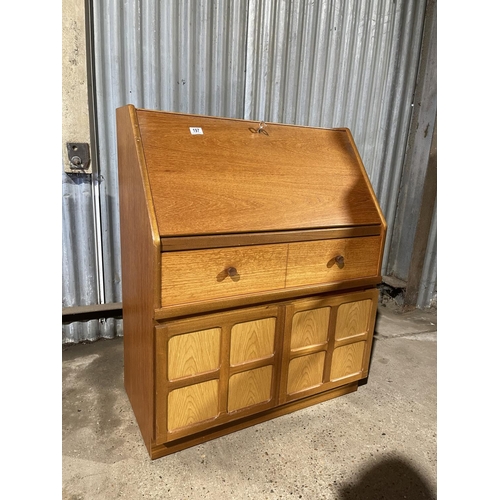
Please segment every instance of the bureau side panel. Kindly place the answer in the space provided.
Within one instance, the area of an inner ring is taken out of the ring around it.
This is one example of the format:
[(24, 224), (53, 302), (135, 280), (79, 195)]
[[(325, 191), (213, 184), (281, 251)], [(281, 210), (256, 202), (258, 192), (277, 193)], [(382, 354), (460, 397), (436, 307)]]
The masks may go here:
[(381, 274), (387, 231), (387, 223), (372, 185), (368, 176), (360, 155), (351, 132), (350, 129), (345, 129), (355, 156), (361, 168), (360, 169), (361, 173), (365, 180), (366, 184), (374, 203), (379, 215), (381, 223), (381, 241), (378, 266), (379, 274)]
[(151, 442), (154, 436), (154, 334), (153, 311), (159, 304), (160, 243), (150, 194), (149, 185), (134, 108), (130, 105), (116, 110), (117, 128), (121, 249), (124, 347), (124, 384), (147, 448), (151, 453)]

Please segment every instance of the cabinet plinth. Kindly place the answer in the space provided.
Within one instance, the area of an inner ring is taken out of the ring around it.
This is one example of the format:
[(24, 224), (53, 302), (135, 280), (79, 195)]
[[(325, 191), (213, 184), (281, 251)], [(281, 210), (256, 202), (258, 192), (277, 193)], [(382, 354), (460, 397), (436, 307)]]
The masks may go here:
[(255, 122), (241, 120), (145, 110), (128, 105), (117, 109), (117, 128), (122, 270), (125, 387), (150, 457), (155, 459), (260, 422), (355, 391), (360, 381), (368, 376), (386, 224), (349, 130), (266, 124), (266, 134), (258, 134)]

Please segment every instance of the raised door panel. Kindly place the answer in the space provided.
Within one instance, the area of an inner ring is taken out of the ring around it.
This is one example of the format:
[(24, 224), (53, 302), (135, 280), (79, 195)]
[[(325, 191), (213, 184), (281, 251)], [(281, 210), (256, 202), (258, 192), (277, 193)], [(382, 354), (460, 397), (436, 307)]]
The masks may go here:
[(271, 397), (273, 377), (272, 376), (273, 368), (272, 364), (237, 373), (230, 375), (228, 393), (228, 411), (232, 412), (246, 408), (254, 407), (256, 405), (270, 401)]
[(364, 354), (367, 343), (366, 341), (362, 341), (340, 346), (334, 349), (332, 358), (330, 380), (335, 381), (362, 374), (363, 368)]
[(220, 362), (221, 328), (211, 329), (188, 333), (172, 337), (168, 343), (168, 379), (173, 380), (184, 377), (199, 374), (218, 369)]
[(236, 323), (231, 327), (230, 342), (230, 359), (228, 397), (228, 412), (234, 412), (243, 410), (247, 412), (253, 407), (257, 408), (270, 403), (277, 391), (277, 358), (276, 353), (280, 350), (281, 334), (277, 329), (278, 315), (277, 316)]
[(328, 327), (331, 307), (322, 307), (295, 313), (292, 320), (291, 341), (290, 347), (293, 350), (325, 343), (328, 337)]
[(336, 340), (344, 340), (359, 335), (364, 335), (368, 330), (371, 317), (371, 312), (373, 305), (373, 299), (367, 299), (363, 300), (358, 300), (341, 304), (338, 308), (336, 326)]
[(343, 303), (339, 305), (337, 311), (329, 380), (335, 384), (348, 383), (354, 380), (365, 378), (368, 374), (376, 313), (378, 294), (377, 289), (370, 292), (365, 292), (365, 298), (357, 298), (360, 296), (345, 296)]
[(210, 380), (208, 381), (191, 385), (173, 390), (168, 394), (168, 403), (167, 426), (170, 431), (189, 426), (201, 423), (205, 421), (215, 419), (219, 414), (218, 406), (219, 380)]
[(156, 327), (156, 430), (155, 444), (179, 439), (238, 418), (271, 408), (277, 404), (278, 375), (280, 368), (281, 357), (277, 355), (282, 341), (283, 319), (283, 307), (265, 306), (166, 322)]
[(293, 303), (287, 307), (283, 355), (283, 364), (284, 368), (281, 381), (281, 391), (280, 401), (284, 402), (304, 396), (304, 394), (319, 391), (324, 382), (325, 361), (327, 353), (332, 310), (331, 306), (324, 299), (307, 299)]
[(231, 328), (230, 361), (231, 365), (237, 365), (242, 363), (269, 357), (273, 356), (275, 349), (276, 318), (273, 317), (236, 324)]
[(359, 292), (353, 292), (340, 295), (333, 295), (320, 298), (302, 299), (288, 305), (286, 311), (283, 357), (283, 371), (281, 377), (280, 402), (283, 403), (305, 397), (365, 378), (368, 372), (378, 294), (376, 289)]
[(310, 389), (321, 386), (323, 382), (323, 376), (325, 355), (325, 351), (319, 352), (294, 358), (290, 360), (288, 373), (287, 394), (291, 395)]
[(224, 342), (222, 325), (196, 320), (173, 321), (156, 328), (156, 439), (165, 442), (174, 433), (187, 429), (210, 425), (219, 416), (219, 403), (221, 358)]

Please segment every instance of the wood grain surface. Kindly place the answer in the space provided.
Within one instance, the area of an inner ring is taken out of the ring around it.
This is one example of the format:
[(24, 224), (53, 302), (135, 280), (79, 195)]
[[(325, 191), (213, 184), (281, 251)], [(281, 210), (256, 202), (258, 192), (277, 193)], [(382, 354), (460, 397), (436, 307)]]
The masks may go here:
[(325, 358), (325, 351), (314, 353), (314, 354), (298, 357), (291, 360), (289, 364), (288, 376), (287, 393), (292, 394), (314, 387), (321, 385), (323, 381), (324, 362)]
[(118, 109), (116, 113), (120, 215), (121, 261), (122, 274), (124, 365), (124, 385), (147, 448), (151, 451), (151, 443), (154, 438), (154, 379), (153, 312), (160, 304), (159, 284), (160, 278), (160, 242), (154, 212), (149, 184), (135, 111), (131, 105)]
[(188, 376), (205, 372), (219, 368), (220, 362), (220, 354), (221, 332), (220, 327), (211, 329), (189, 333), (172, 337), (168, 343), (168, 376), (169, 380)]
[(218, 392), (219, 380), (211, 380), (206, 382), (192, 385), (175, 390), (169, 393), (167, 406), (168, 410), (168, 427), (169, 431), (211, 419), (215, 418), (218, 413)]
[[(162, 306), (166, 306), (252, 293), (283, 288), (285, 281), (287, 245), (263, 245), (257, 246), (176, 252), (162, 252)], [(232, 267), (236, 273), (233, 277), (226, 271)]]
[(266, 318), (253, 321), (235, 324), (231, 330), (230, 357), (230, 364), (234, 365), (270, 356), (274, 354), (276, 318)]
[[(363, 174), (364, 168), (357, 158), (346, 129), (326, 129), (269, 123), (265, 134), (251, 132), (259, 125), (249, 121), (142, 110), (137, 110), (159, 228), (161, 236), (212, 234), (377, 224), (381, 222), (376, 204)], [(203, 135), (192, 135), (189, 127), (202, 127)]]
[(364, 349), (366, 345), (365, 341), (358, 342), (338, 347), (334, 349), (331, 368), (330, 380), (336, 380), (351, 376), (362, 372), (363, 368)]
[(230, 412), (247, 407), (258, 405), (260, 403), (270, 400), (271, 396), (272, 373), (273, 369), (272, 364), (258, 368), (242, 372), (232, 375), (229, 379), (228, 402), (228, 411)]
[(276, 243), (282, 243), (319, 240), (382, 235), (383, 229), (379, 223), (372, 225), (354, 226), (320, 229), (309, 229), (281, 231), (272, 231), (249, 233), (244, 233), (213, 235), (181, 236), (179, 237), (161, 237), (162, 251), (188, 250), (257, 245)]
[(357, 301), (340, 305), (337, 314), (337, 320), (335, 332), (335, 338), (338, 340), (347, 338), (361, 334), (365, 334), (368, 330), (371, 309), (373, 301), (370, 299), (361, 301)]
[(291, 343), (290, 348), (293, 349), (320, 344), (326, 341), (328, 336), (328, 330), (330, 314), (330, 307), (319, 308), (295, 313), (293, 317), (291, 335)]
[[(377, 275), (381, 240), (379, 236), (292, 243), (289, 244), (287, 267), (286, 287), (293, 287), (347, 280)], [(343, 256), (344, 264), (342, 268), (333, 260), (338, 256)]]

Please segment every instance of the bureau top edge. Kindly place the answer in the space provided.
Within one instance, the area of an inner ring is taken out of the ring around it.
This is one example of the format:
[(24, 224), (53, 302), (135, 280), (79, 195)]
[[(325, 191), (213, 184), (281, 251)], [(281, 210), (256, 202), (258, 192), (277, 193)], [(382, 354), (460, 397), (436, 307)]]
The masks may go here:
[(261, 124), (264, 128), (269, 125), (277, 125), (286, 127), (323, 130), (331, 130), (335, 131), (346, 132), (350, 130), (348, 127), (321, 127), (317, 126), (293, 124), (273, 121), (272, 122), (260, 120), (253, 120), (231, 117), (226, 117), (214, 115), (207, 115), (192, 113), (162, 110), (158, 110), (136, 107), (132, 105), (126, 105), (132, 107), (136, 112), (155, 113), (162, 115), (171, 115), (175, 117), (185, 117), (190, 119), (197, 118), (204, 120), (205, 118), (224, 121), (237, 122), (244, 124), (253, 124), (257, 127), (256, 132)]

